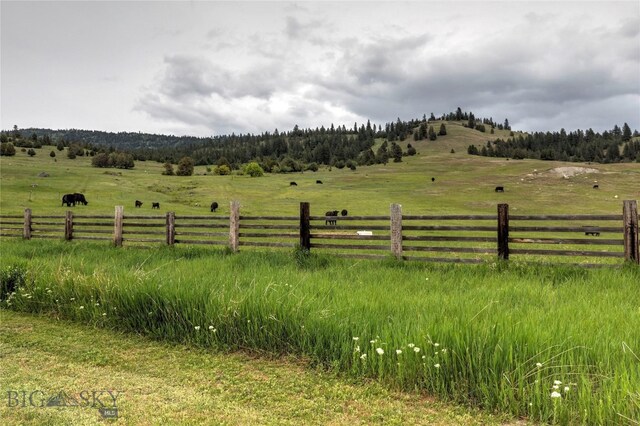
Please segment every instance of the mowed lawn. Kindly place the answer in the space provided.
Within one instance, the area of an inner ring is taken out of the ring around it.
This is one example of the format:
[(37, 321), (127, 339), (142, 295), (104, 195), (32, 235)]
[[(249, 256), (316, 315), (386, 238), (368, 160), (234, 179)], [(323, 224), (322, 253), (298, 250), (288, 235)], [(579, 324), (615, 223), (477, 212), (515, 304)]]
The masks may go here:
[[(302, 358), (274, 359), (262, 353), (216, 353), (203, 349), (152, 341), (146, 338), (93, 328), (51, 318), (0, 310), (0, 346), (1, 350), (0, 377), (3, 399), (0, 405), (0, 423), (7, 425), (39, 425), (145, 424), (288, 425), (420, 424), (427, 425), (478, 425), (505, 424), (504, 419), (474, 410), (448, 405), (425, 396), (391, 391), (372, 381), (350, 381), (311, 367)], [(28, 398), (33, 392), (39, 390), (32, 399), (37, 406), (45, 396), (58, 395), (61, 391), (83, 403), (78, 393), (110, 390), (116, 396), (117, 420), (104, 420), (98, 411), (101, 403), (114, 406), (108, 396), (103, 396), (95, 406), (31, 407)], [(6, 398), (11, 390), (19, 395), (9, 403)], [(26, 406), (21, 406), (22, 391), (28, 392)]]

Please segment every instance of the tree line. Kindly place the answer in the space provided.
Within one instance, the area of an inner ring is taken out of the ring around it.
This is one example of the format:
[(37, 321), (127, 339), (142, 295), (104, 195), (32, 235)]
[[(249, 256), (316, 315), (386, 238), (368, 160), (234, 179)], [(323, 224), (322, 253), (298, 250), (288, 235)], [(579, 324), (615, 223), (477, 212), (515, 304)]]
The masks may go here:
[[(359, 166), (401, 161), (404, 156), (417, 154), (415, 148), (408, 143), (405, 150), (398, 144), (412, 136), (414, 141), (425, 139), (435, 140), (437, 136), (433, 126), (427, 128), (426, 114), (422, 119), (406, 121), (398, 119), (383, 126), (368, 123), (350, 127), (332, 125), (328, 128), (302, 129), (297, 126), (286, 132), (275, 131), (258, 134), (236, 134), (207, 137), (176, 136), (126, 132), (117, 133), (74, 129), (60, 130), (33, 128), (19, 130), (15, 125), (13, 131), (4, 131), (0, 133), (3, 148), (2, 155), (10, 155), (14, 146), (26, 148), (38, 148), (44, 145), (57, 145), (59, 151), (67, 147), (69, 158), (85, 155), (94, 157), (91, 162), (97, 167), (133, 167), (133, 161), (157, 161), (165, 164), (166, 174), (171, 174), (167, 165), (178, 165), (182, 159), (188, 158), (196, 165), (213, 165), (225, 175), (225, 170), (241, 170), (244, 165), (253, 162), (258, 163), (267, 172), (295, 172), (305, 170), (317, 170), (320, 165), (354, 169)], [(446, 135), (446, 129), (442, 123), (438, 135)], [(381, 145), (373, 152), (377, 141)]]
[(625, 122), (622, 128), (616, 125), (611, 130), (600, 133), (595, 132), (591, 129), (585, 131), (579, 130), (567, 133), (563, 128), (560, 132), (536, 132), (528, 134), (520, 134), (511, 137), (506, 140), (498, 139), (492, 142), (488, 141), (486, 145), (479, 147), (471, 144), (468, 148), (468, 153), (474, 155), (520, 159), (528, 158), (533, 159), (579, 162), (613, 163), (622, 162), (640, 162), (640, 135), (637, 130), (632, 133), (631, 128)]

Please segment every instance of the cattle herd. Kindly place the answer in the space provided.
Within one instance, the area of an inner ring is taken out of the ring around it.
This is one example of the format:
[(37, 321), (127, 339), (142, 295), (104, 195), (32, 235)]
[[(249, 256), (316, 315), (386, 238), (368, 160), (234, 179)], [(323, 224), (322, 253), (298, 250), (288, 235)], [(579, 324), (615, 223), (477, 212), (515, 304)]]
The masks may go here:
[[(74, 206), (78, 204), (88, 205), (88, 202), (83, 194), (79, 193), (72, 193), (66, 194), (62, 197), (62, 205), (67, 205), (67, 207)], [(338, 212), (342, 216), (347, 216), (348, 212), (345, 208), (341, 211), (335, 210), (326, 212), (325, 215), (326, 216), (325, 225), (337, 225)], [(215, 213), (219, 206), (215, 201), (210, 204), (210, 211)], [(135, 200), (135, 208), (142, 208), (143, 202), (139, 200)], [(160, 209), (160, 202), (152, 202), (152, 209)], [(504, 186), (495, 186), (495, 192), (504, 192)], [(297, 182), (290, 182), (290, 186), (297, 186)], [(594, 184), (592, 189), (598, 189), (600, 185)], [(322, 180), (316, 180), (316, 184), (323, 184)], [(432, 177), (430, 181), (435, 182), (435, 177)]]

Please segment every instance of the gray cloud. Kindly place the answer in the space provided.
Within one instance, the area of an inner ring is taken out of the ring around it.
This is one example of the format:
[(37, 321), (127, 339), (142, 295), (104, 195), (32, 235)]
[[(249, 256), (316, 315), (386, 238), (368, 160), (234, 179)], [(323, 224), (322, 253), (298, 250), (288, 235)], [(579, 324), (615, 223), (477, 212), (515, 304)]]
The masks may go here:
[[(577, 127), (603, 130), (624, 122), (640, 130), (640, 6), (632, 2), (483, 3), (481, 9), (459, 1), (455, 7), (440, 2), (302, 3), (153, 2), (145, 3), (72, 2), (32, 3), (2, 2), (2, 125), (90, 128), (113, 130), (171, 131), (203, 135), (222, 132), (257, 132), (277, 128), (349, 125), (369, 119), (378, 123), (452, 111), (457, 107), (502, 121), (505, 117), (522, 130), (550, 130)], [(23, 22), (30, 22), (30, 31), (24, 31)], [(67, 105), (63, 110), (52, 105)]]

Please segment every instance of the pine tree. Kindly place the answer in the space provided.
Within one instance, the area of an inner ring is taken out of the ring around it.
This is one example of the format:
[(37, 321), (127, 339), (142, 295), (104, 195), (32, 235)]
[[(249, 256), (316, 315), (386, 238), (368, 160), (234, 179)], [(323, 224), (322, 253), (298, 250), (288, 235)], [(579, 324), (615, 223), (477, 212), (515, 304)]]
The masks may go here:
[(622, 133), (622, 141), (626, 141), (625, 142), (630, 140), (632, 136), (632, 133), (630, 128), (628, 124), (625, 122), (623, 126)]
[(437, 136), (435, 131), (433, 127), (434, 126), (429, 126), (428, 135), (429, 136), (429, 140), (433, 141), (437, 139)]
[(392, 142), (391, 153), (394, 162), (402, 162), (402, 148), (397, 144)]

